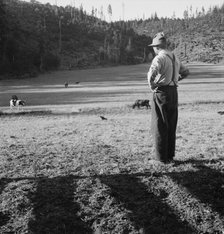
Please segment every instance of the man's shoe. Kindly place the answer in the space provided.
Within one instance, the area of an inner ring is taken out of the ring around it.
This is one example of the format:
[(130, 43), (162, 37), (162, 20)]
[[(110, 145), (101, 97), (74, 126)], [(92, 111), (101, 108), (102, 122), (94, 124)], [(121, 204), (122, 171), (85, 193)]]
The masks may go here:
[(164, 162), (166, 164), (170, 164), (175, 163), (174, 159), (170, 159)]

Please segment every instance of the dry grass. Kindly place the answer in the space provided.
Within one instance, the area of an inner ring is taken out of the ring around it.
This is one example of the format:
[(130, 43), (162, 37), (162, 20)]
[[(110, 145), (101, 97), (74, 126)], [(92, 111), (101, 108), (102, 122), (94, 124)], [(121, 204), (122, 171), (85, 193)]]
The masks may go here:
[[(223, 115), (217, 113), (223, 110), (223, 103), (219, 101), (224, 95), (220, 90), (219, 95), (206, 102), (205, 92), (206, 88), (198, 86), (198, 99), (191, 94), (187, 97), (183, 95), (184, 91), (191, 90), (191, 84), (184, 84), (180, 89), (180, 95), (179, 120), (177, 134), (177, 151), (175, 163), (166, 165), (153, 163), (149, 160), (153, 154), (152, 140), (150, 134), (150, 110), (142, 109), (134, 110), (128, 105), (125, 96), (122, 103), (117, 102), (69, 106), (50, 106), (25, 109), (23, 113), (13, 114), (3, 109), (3, 113), (0, 117), (0, 139), (0, 233), (38, 233), (42, 234), (103, 233), (189, 234), (198, 233), (224, 234), (224, 156), (223, 132), (224, 126)], [(212, 86), (216, 91), (220, 88), (210, 83), (207, 87)], [(107, 120), (100, 120), (100, 115), (106, 116)]]
[[(6, 233), (10, 231), (21, 233), (91, 233), (95, 226), (99, 226), (103, 233), (140, 233), (144, 231), (150, 233), (221, 233), (224, 227), (223, 218), (223, 176), (224, 164), (223, 155), (224, 151), (223, 140), (223, 116), (216, 113), (223, 105), (210, 105), (185, 105), (180, 107), (180, 115), (177, 136), (177, 163), (168, 165), (155, 165), (149, 160), (153, 153), (152, 142), (150, 136), (150, 111), (144, 110), (133, 110), (128, 107), (107, 109), (103, 108), (96, 111), (87, 109), (76, 115), (63, 115), (23, 116), (1, 117), (1, 129), (5, 129), (1, 146), (1, 211), (2, 216), (1, 231)], [(106, 116), (108, 120), (103, 121), (99, 118), (100, 114)]]

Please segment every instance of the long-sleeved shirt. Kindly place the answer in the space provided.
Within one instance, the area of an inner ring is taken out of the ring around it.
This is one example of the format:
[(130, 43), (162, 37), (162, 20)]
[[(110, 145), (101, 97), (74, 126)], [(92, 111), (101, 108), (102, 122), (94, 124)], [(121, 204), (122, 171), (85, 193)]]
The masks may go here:
[[(181, 78), (182, 78), (186, 77), (189, 73), (189, 72), (188, 68), (186, 68), (172, 52), (162, 49), (158, 54), (153, 60), (148, 72), (147, 76), (149, 85), (153, 91), (156, 91), (157, 86), (158, 87), (170, 85), (170, 86), (177, 85), (178, 85), (178, 81), (181, 74)], [(173, 73), (174, 70), (174, 75)]]

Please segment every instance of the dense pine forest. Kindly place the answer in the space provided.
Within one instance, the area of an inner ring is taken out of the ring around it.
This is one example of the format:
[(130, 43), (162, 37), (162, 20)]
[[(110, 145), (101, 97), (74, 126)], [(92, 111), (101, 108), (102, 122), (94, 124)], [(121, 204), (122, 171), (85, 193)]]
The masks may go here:
[[(150, 61), (153, 57), (153, 51), (147, 46), (151, 41), (154, 34), (160, 31), (164, 31), (170, 40), (169, 47), (173, 50), (185, 61), (197, 61), (217, 63), (221, 61), (224, 56), (224, 6), (210, 8), (206, 13), (203, 7), (200, 11), (193, 12), (192, 8), (188, 9), (184, 12), (183, 19), (176, 18), (175, 15), (171, 18), (159, 18), (156, 13), (148, 19), (141, 19), (129, 21), (106, 22), (103, 16), (104, 12), (100, 12), (102, 17), (99, 17), (98, 10), (93, 8), (91, 14), (87, 14), (83, 9), (82, 5), (78, 8), (70, 6), (63, 7), (47, 4), (42, 4), (34, 0), (27, 2), (16, 0), (0, 0), (0, 75), (34, 76), (41, 72), (59, 69), (81, 69), (90, 67), (126, 64), (136, 64)], [(112, 15), (112, 9), (109, 4), (108, 10), (108, 14)]]

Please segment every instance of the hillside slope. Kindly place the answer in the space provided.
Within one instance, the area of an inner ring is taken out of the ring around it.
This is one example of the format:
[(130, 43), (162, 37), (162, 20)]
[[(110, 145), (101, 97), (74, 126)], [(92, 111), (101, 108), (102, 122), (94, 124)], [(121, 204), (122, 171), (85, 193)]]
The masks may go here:
[(133, 27), (138, 34), (142, 34), (153, 37), (157, 32), (163, 31), (168, 37), (170, 41), (170, 47), (182, 60), (189, 61), (197, 61), (213, 63), (217, 63), (221, 61), (224, 57), (224, 3), (220, 8), (216, 7), (210, 8), (207, 13), (203, 12), (196, 12), (195, 14), (185, 11), (184, 19), (172, 18), (174, 19), (153, 17), (144, 21), (134, 22)]
[(169, 39), (169, 47), (180, 57), (182, 61), (197, 61), (213, 63), (218, 63), (224, 58), (224, 5), (220, 8), (214, 7), (207, 12), (196, 12), (195, 14), (186, 11), (184, 19), (171, 18), (158, 18), (156, 15), (146, 20), (122, 21), (108, 23), (98, 17), (96, 8), (90, 16), (80, 7), (79, 9), (71, 6), (59, 7), (55, 5), (45, 4), (41, 4), (34, 0), (29, 3), (17, 0), (2, 0), (0, 3), (0, 75), (15, 75), (19, 77), (23, 76), (33, 76), (41, 72), (59, 69), (80, 69), (99, 66), (107, 66), (125, 64), (136, 64), (144, 62), (150, 62), (154, 55), (152, 50), (147, 45), (151, 42), (152, 38), (157, 32), (164, 31)]
[(16, 0), (7, 1), (3, 0), (0, 5), (0, 25), (2, 25), (0, 37), (0, 71), (2, 74), (11, 73), (18, 75), (25, 73), (40, 72), (48, 70), (54, 70), (58, 68), (67, 69), (82, 68), (99, 65), (126, 64), (134, 64), (142, 62), (144, 55), (144, 47), (152, 38), (136, 34), (130, 26), (124, 22), (108, 23), (97, 18), (95, 14), (89, 15), (81, 8), (79, 9), (69, 6), (63, 7), (53, 6), (49, 4), (41, 4), (36, 1), (32, 1), (29, 3)]

